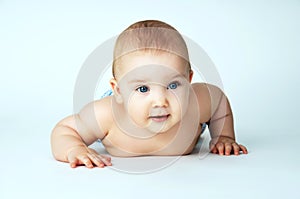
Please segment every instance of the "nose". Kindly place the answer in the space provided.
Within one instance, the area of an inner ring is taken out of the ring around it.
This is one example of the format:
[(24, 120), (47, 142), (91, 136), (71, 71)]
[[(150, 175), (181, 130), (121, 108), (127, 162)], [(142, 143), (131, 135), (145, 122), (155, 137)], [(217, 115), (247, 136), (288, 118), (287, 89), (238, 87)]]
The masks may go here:
[(160, 107), (164, 107), (164, 108), (169, 106), (169, 103), (167, 98), (166, 93), (163, 88), (159, 89), (158, 89), (153, 92), (152, 107), (156, 108)]

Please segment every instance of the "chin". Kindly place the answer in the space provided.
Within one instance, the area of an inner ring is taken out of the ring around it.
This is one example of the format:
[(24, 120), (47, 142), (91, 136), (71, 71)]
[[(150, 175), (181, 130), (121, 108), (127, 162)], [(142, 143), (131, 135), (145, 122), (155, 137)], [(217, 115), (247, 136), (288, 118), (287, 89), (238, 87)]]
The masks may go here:
[(162, 134), (167, 132), (171, 127), (163, 126), (159, 126), (161, 127), (155, 127), (157, 128), (153, 127), (148, 128), (149, 131), (154, 134)]

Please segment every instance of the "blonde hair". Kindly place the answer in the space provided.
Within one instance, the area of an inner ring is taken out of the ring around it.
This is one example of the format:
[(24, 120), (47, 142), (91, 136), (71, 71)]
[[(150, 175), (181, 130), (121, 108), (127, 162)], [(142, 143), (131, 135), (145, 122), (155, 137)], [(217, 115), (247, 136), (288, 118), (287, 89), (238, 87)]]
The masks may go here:
[(153, 53), (161, 51), (168, 52), (179, 56), (186, 60), (190, 70), (190, 65), (189, 61), (188, 50), (185, 42), (183, 38), (179, 32), (175, 28), (168, 24), (164, 22), (156, 20), (146, 20), (137, 22), (131, 25), (120, 34), (117, 39), (115, 44), (113, 57), (113, 61), (112, 72), (115, 78), (116, 67), (121, 57), (127, 54), (138, 51), (153, 52)]

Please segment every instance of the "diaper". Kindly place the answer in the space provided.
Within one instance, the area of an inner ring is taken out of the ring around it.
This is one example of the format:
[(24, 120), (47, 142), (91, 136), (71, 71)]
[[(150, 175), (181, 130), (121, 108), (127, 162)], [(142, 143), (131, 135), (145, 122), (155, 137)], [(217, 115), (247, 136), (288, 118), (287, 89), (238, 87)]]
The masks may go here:
[(206, 123), (202, 123), (201, 135), (205, 130), (207, 125)]
[(101, 97), (102, 98), (113, 95), (113, 91), (110, 89), (111, 90), (107, 90)]

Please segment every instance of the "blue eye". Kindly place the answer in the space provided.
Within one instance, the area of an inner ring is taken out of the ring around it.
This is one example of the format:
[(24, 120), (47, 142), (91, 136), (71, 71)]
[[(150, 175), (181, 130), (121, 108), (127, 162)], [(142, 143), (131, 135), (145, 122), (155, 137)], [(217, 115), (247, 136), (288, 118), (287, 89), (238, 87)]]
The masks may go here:
[(176, 89), (179, 85), (179, 83), (177, 82), (172, 82), (174, 83), (171, 83), (168, 85), (168, 89)]
[(141, 86), (136, 89), (138, 92), (144, 93), (149, 91), (149, 88), (146, 86)]

